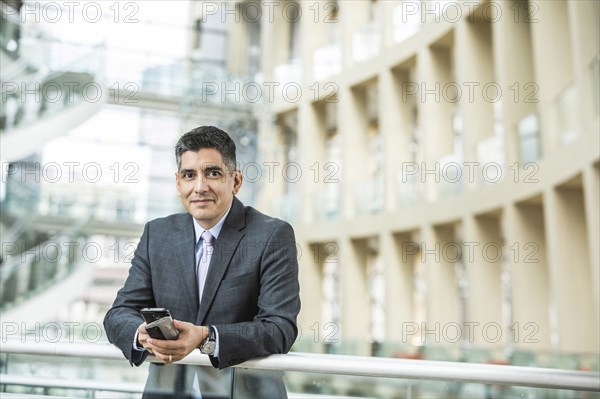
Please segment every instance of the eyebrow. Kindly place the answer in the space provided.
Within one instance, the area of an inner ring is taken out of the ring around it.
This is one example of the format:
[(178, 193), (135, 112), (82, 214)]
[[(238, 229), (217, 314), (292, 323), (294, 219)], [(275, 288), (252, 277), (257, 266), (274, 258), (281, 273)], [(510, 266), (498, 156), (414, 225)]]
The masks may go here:
[(195, 173), (195, 170), (191, 169), (184, 169), (180, 170), (179, 174), (182, 175), (189, 173)]
[[(205, 174), (205, 172), (216, 171), (224, 171), (222, 170), (224, 169), (217, 165), (209, 165), (211, 166), (207, 166), (203, 171)], [(183, 175), (187, 173), (196, 173), (196, 170), (192, 169), (183, 169), (179, 171), (180, 175)]]
[(219, 166), (215, 165), (209, 165), (211, 166), (207, 166), (204, 170), (204, 172), (213, 171), (220, 171), (224, 170)]

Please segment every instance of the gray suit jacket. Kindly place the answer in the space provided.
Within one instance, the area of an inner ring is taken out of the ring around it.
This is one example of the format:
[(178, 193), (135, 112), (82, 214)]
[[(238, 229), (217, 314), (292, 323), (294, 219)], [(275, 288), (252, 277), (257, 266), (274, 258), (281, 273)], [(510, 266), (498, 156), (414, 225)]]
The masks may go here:
[[(176, 214), (147, 223), (131, 264), (129, 274), (112, 307), (105, 316), (104, 325), (109, 341), (119, 347), (131, 364), (141, 365), (148, 353), (135, 351), (132, 345), (137, 328), (144, 321), (138, 310), (146, 307), (163, 307), (169, 309), (173, 318), (199, 325), (214, 325), (219, 333), (219, 358), (210, 357), (214, 368), (221, 369), (241, 363), (249, 359), (289, 351), (297, 336), (296, 318), (300, 308), (297, 257), (293, 230), (288, 223), (265, 215), (250, 207), (245, 207), (236, 197), (214, 247), (202, 298), (199, 300), (195, 264), (195, 242), (193, 220), (190, 214)], [(174, 386), (159, 375), (173, 375), (173, 365), (166, 366), (151, 364), (148, 384), (170, 389)]]

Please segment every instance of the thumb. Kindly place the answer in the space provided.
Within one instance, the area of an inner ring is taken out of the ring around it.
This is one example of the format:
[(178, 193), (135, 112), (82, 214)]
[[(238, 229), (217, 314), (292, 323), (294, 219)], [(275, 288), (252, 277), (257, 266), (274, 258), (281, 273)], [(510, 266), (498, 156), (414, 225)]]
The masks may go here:
[(174, 319), (173, 322), (175, 328), (179, 330), (187, 330), (188, 328), (185, 322)]

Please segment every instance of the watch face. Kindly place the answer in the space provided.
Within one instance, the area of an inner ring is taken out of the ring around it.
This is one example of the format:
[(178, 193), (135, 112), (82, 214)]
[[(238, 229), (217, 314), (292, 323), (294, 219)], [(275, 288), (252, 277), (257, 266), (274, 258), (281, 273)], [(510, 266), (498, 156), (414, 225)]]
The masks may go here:
[(201, 348), (201, 352), (205, 354), (213, 354), (216, 348), (216, 342), (212, 340), (207, 340), (202, 346)]

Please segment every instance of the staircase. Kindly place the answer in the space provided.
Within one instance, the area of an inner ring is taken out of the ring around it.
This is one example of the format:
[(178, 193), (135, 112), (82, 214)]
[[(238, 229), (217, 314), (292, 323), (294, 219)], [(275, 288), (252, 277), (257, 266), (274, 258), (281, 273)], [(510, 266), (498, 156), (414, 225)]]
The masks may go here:
[(3, 106), (0, 110), (0, 131), (2, 142), (0, 158), (3, 162), (13, 162), (27, 157), (35, 153), (44, 143), (53, 138), (64, 134), (98, 112), (105, 100), (103, 84), (104, 72), (104, 48), (102, 44), (90, 47), (61, 41), (49, 36), (35, 27), (23, 27), (14, 10), (10, 10), (8, 5), (1, 2), (0, 17), (2, 24), (0, 31), (0, 62), (2, 66), (2, 74), (1, 93)]

